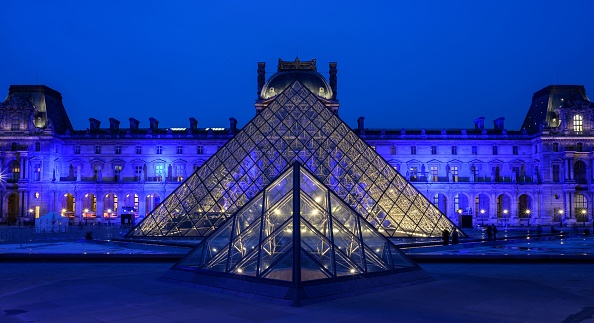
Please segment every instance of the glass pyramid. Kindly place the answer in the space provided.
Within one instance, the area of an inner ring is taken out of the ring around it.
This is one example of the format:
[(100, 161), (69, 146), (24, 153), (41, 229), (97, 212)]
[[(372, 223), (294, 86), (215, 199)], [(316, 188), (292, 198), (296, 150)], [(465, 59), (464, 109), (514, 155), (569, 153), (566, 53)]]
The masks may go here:
[(324, 99), (315, 95), (300, 82), (295, 81), (281, 93), (270, 99), (268, 106), (259, 113), (234, 137), (183, 183), (142, 221), (128, 233), (127, 237), (157, 238), (162, 237), (205, 237), (209, 235), (239, 209), (255, 198), (257, 193), (272, 182), (281, 172), (297, 160), (335, 194), (369, 222), (376, 230), (389, 237), (440, 237), (443, 230), (458, 230), (461, 237), (465, 235), (444, 215), (365, 142), (356, 135), (345, 123), (324, 104)]
[[(284, 286), (288, 288), (285, 296), (279, 298), (296, 302), (323, 297), (329, 294), (340, 294), (366, 288), (392, 285), (397, 282), (422, 280), (427, 279), (427, 275), (399, 276), (404, 272), (422, 271), (369, 223), (339, 197), (319, 181), (296, 161), (283, 173), (202, 242), (170, 270), (166, 278), (180, 279), (176, 272), (195, 273), (184, 279), (194, 282), (202, 280), (204, 285), (269, 296), (266, 288), (262, 289), (259, 284)], [(341, 279), (365, 279), (365, 287), (352, 283), (320, 292), (320, 285), (341, 281)]]

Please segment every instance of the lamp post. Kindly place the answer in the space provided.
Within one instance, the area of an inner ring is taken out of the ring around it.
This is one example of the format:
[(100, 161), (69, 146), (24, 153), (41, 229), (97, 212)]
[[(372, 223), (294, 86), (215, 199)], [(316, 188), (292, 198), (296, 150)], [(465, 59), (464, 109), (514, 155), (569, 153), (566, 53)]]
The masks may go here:
[(480, 210), (481, 218), (481, 226), (484, 226), (484, 215), (486, 211), (483, 209)]
[(503, 211), (505, 222), (505, 226), (507, 230), (508, 222), (508, 216), (509, 210), (505, 209)]
[(111, 225), (111, 219), (112, 209), (107, 209), (108, 223), (108, 225)]
[(87, 208), (84, 209), (83, 217), (85, 220), (85, 225), (89, 224), (88, 223), (88, 215), (89, 209)]

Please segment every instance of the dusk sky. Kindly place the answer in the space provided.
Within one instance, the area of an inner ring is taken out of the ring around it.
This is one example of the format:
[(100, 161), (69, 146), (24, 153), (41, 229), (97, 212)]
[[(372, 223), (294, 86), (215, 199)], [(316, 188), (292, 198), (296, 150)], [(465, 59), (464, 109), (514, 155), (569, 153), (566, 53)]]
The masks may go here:
[(267, 62), (267, 78), (275, 72), (278, 59), (291, 60), (298, 56), (302, 60), (317, 59), (319, 72), (328, 77), (328, 61), (338, 62), (338, 98), (341, 104), (339, 115), (353, 128), (359, 116), (365, 116), (367, 128), (421, 129), (472, 128), (475, 117), (484, 116), (486, 125), (492, 129), (492, 119), (506, 117), (506, 128), (518, 131), (528, 109), (534, 92), (550, 84), (584, 84), (592, 99), (594, 95), (594, 1), (241, 1), (27, 1), (7, 0), (2, 2), (0, 26), (0, 95), (3, 100), (11, 84), (44, 84), (62, 93), (64, 105), (76, 130), (87, 129), (90, 116), (102, 121), (102, 127), (108, 127), (110, 117), (120, 120), (123, 128), (129, 127), (128, 118), (135, 117), (143, 128), (148, 126), (148, 117), (159, 119), (161, 128), (189, 126), (188, 117), (196, 117), (200, 127), (228, 127), (228, 117), (235, 117), (242, 128), (254, 115), (257, 84), (257, 61)]

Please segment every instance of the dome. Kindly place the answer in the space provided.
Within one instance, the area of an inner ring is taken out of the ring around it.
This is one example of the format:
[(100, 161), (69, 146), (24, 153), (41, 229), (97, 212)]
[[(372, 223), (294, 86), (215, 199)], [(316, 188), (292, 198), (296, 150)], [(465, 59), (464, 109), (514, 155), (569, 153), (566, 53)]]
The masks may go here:
[(262, 99), (268, 99), (277, 95), (282, 92), (295, 81), (298, 81), (311, 91), (314, 94), (325, 99), (332, 99), (332, 91), (328, 83), (322, 75), (316, 71), (306, 70), (289, 70), (278, 72), (271, 76), (262, 89), (260, 95)]

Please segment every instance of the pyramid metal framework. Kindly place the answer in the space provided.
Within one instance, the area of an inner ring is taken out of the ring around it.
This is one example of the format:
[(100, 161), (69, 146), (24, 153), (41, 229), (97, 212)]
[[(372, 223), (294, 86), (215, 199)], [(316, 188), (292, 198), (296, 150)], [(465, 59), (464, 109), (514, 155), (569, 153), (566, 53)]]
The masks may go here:
[(296, 81), (271, 100), (267, 108), (258, 113), (251, 121), (146, 217), (126, 235), (131, 238), (157, 238), (162, 237), (177, 238), (206, 237), (225, 222), (231, 215), (251, 200), (293, 162), (298, 161), (318, 179), (383, 234), (390, 237), (440, 237), (443, 230), (457, 230), (461, 236), (466, 236), (449, 219), (354, 132), (315, 95), (300, 82)]
[[(201, 243), (166, 274), (165, 278), (187, 281), (207, 286), (265, 296), (287, 301), (299, 306), (303, 302), (376, 288), (390, 288), (402, 283), (423, 282), (430, 278), (369, 223), (297, 162), (296, 162)], [(323, 286), (340, 282), (340, 288), (323, 288)], [(365, 283), (353, 282), (364, 278)]]

